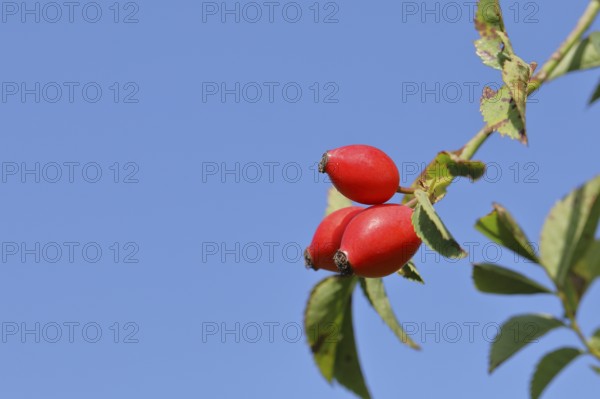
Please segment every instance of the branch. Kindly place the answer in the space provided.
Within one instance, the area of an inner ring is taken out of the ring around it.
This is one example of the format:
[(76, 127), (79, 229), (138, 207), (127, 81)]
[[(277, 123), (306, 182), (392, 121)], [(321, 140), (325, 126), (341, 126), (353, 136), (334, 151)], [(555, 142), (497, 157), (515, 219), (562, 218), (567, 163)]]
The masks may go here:
[(528, 89), (528, 94), (530, 94), (541, 86), (545, 82), (572, 47), (580, 41), (583, 35), (589, 28), (600, 11), (600, 0), (591, 0), (586, 9), (578, 21), (575, 27), (558, 49), (554, 52), (550, 58), (533, 78)]
[(559, 288), (555, 284), (557, 295), (560, 301), (566, 316), (569, 320), (568, 328), (574, 332), (585, 348), (587, 353), (599, 360), (600, 360), (600, 352), (591, 346), (582, 331), (578, 323), (574, 312), (568, 302), (568, 300), (565, 294), (560, 292)]
[(571, 330), (573, 330), (580, 340), (586, 349), (588, 353), (600, 361), (600, 353), (591, 346), (586, 338), (582, 332), (575, 318), (576, 317), (569, 316)]
[[(571, 48), (580, 41), (583, 35), (594, 21), (600, 11), (600, 0), (591, 0), (588, 6), (578, 21), (575, 27), (564, 42), (559, 47), (532, 78), (527, 89), (527, 95), (530, 95), (541, 87), (541, 85), (547, 82), (548, 78)], [(490, 137), (493, 132), (491, 127), (486, 125), (464, 146), (460, 154), (460, 158), (466, 160), (471, 159), (483, 143)]]

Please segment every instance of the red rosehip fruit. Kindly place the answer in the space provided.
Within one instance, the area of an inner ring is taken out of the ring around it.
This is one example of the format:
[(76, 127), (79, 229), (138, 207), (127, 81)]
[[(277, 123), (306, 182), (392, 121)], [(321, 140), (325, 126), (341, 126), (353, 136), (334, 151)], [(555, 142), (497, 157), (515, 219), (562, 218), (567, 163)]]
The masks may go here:
[(400, 177), (397, 167), (392, 159), (382, 151), (374, 147), (366, 145), (350, 145), (328, 151), (324, 154), (319, 166), (319, 172), (328, 174), (333, 184), (341, 194), (352, 200), (359, 203), (371, 205), (384, 203), (391, 199), (398, 189)]
[(304, 252), (306, 267), (316, 270), (321, 269), (337, 272), (339, 271), (334, 262), (333, 258), (340, 245), (345, 228), (352, 219), (352, 218), (365, 209), (365, 208), (357, 206), (343, 208), (331, 213), (323, 219), (316, 230), (311, 243)]
[(360, 277), (383, 277), (394, 273), (406, 264), (413, 256), (419, 248), (421, 241), (415, 232), (411, 220), (413, 210), (407, 206), (394, 204), (384, 204), (370, 207), (354, 217), (345, 229), (340, 246), (334, 257), (335, 262), (342, 274), (354, 274)]

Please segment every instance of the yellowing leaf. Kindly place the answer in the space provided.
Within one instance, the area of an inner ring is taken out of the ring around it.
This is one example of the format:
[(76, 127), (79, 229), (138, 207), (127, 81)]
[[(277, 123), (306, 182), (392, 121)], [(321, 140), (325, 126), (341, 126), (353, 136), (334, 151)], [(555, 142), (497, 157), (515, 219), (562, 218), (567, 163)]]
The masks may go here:
[[(467, 177), (472, 181), (476, 181), (484, 175), (485, 171), (485, 165), (482, 161), (462, 160), (454, 152), (441, 151), (425, 169), (418, 178), (412, 185), (413, 188), (422, 189), (428, 193), (433, 204), (439, 201), (446, 195), (448, 186), (458, 177)], [(414, 197), (413, 195), (406, 195), (402, 203), (406, 203)]]
[(523, 122), (523, 131), (521, 139), (526, 139), (526, 107), (528, 83), (531, 77), (532, 71), (531, 67), (520, 58), (513, 54), (502, 65), (502, 77), (506, 87), (508, 87), (510, 94), (519, 114), (520, 118)]
[(510, 49), (510, 43), (504, 31), (504, 24), (501, 9), (498, 0), (480, 0), (478, 4), (477, 11), (475, 17), (475, 27), (481, 38), (475, 41), (476, 52), (485, 64), (497, 69), (501, 69), (505, 50)]
[(335, 187), (331, 187), (328, 192), (327, 207), (325, 212), (325, 216), (329, 215), (337, 210), (347, 207), (352, 206), (352, 202), (347, 198), (340, 193)]
[(502, 86), (498, 92), (495, 91), (488, 87), (484, 88), (483, 94), (480, 104), (480, 110), (485, 121), (492, 129), (509, 138), (516, 139), (526, 145), (527, 141), (524, 116), (520, 113), (516, 103), (512, 97), (510, 91), (506, 86)]

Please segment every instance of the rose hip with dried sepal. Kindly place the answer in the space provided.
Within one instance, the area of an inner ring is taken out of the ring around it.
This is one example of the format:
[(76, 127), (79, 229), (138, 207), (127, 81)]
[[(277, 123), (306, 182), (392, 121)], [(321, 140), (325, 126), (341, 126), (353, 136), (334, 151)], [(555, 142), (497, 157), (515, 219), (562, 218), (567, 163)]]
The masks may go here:
[(319, 172), (328, 174), (333, 184), (341, 194), (356, 202), (370, 205), (381, 204), (391, 199), (398, 189), (400, 178), (398, 169), (393, 160), (382, 151), (374, 147), (366, 145), (349, 145), (328, 151), (324, 154), (319, 166)]
[(421, 241), (415, 232), (411, 220), (413, 210), (407, 206), (395, 204), (374, 205), (356, 215), (347, 226), (344, 232), (339, 249), (334, 256), (335, 262), (342, 274), (354, 274), (360, 277), (384, 277), (397, 271), (409, 261), (419, 248)]
[(306, 249), (304, 253), (306, 266), (315, 270), (322, 269), (338, 272), (338, 269), (334, 262), (333, 258), (340, 245), (345, 228), (356, 215), (366, 209), (359, 206), (352, 206), (337, 210), (324, 218), (319, 225), (316, 230), (311, 243)]

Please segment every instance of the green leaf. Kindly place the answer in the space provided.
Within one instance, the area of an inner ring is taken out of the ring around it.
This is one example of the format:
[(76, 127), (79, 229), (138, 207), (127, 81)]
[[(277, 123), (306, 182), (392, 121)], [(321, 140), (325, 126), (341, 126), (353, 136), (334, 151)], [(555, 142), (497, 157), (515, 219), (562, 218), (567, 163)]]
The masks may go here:
[(543, 226), (540, 243), (540, 256), (541, 262), (556, 283), (558, 287), (562, 287), (570, 270), (585, 254), (593, 241), (600, 216), (600, 175), (578, 188), (557, 203), (550, 212)]
[(582, 353), (579, 349), (575, 348), (565, 347), (546, 354), (537, 365), (531, 382), (530, 389), (531, 399), (538, 399), (544, 390), (559, 373), (570, 363)]
[(453, 177), (468, 177), (473, 182), (481, 178), (485, 173), (485, 165), (482, 161), (464, 160), (457, 155), (450, 152), (441, 152), (440, 155), (447, 159), (446, 164), (449, 174)]
[(563, 291), (565, 293), (569, 309), (575, 315), (582, 298), (595, 279), (600, 275), (600, 241), (595, 241), (590, 244), (588, 249), (585, 254), (569, 271), (565, 280)]
[(365, 383), (358, 356), (354, 335), (352, 312), (352, 296), (347, 302), (340, 331), (340, 338), (336, 352), (335, 363), (334, 377), (338, 382), (363, 399), (370, 399), (370, 393)]
[(600, 241), (595, 239), (589, 246), (585, 254), (574, 266), (573, 271), (583, 278), (590, 284), (595, 278), (600, 277)]
[(588, 100), (588, 105), (591, 105), (599, 99), (600, 99), (600, 83), (599, 83), (596, 88), (589, 101)]
[(352, 202), (347, 198), (340, 193), (335, 187), (331, 187), (328, 192), (327, 209), (326, 207), (325, 216), (326, 216), (340, 209), (347, 207), (352, 206)]
[(549, 81), (569, 72), (594, 68), (600, 66), (600, 31), (595, 31), (575, 45), (571, 49), (563, 58), (548, 78)]
[(583, 278), (572, 271), (571, 270), (568, 274), (563, 286), (561, 290), (564, 295), (566, 300), (566, 304), (565, 315), (569, 313), (576, 315), (577, 313), (579, 304), (583, 296), (589, 285)]
[[(472, 181), (476, 181), (484, 175), (485, 171), (485, 165), (482, 161), (461, 160), (457, 154), (452, 152), (442, 151), (436, 155), (434, 159), (425, 169), (418, 178), (412, 185), (413, 188), (424, 189), (429, 195), (433, 203), (437, 202), (443, 198), (446, 194), (448, 186), (458, 177), (467, 177)], [(402, 203), (406, 203), (415, 197), (412, 195), (406, 195)]]
[(511, 46), (505, 31), (501, 9), (498, 0), (480, 0), (478, 4), (477, 11), (475, 17), (475, 28), (479, 33), (481, 38), (475, 41), (476, 52), (482, 60), (484, 64), (500, 70), (505, 54), (511, 52)]
[(520, 113), (516, 103), (512, 97), (509, 88), (505, 85), (497, 92), (488, 87), (485, 87), (483, 93), (480, 104), (480, 108), (484, 121), (496, 131), (502, 135), (507, 136), (512, 139), (516, 139), (526, 145), (527, 141), (524, 116)]
[(506, 268), (497, 266), (490, 264), (474, 264), (473, 277), (475, 285), (479, 291), (487, 293), (502, 294), (525, 294), (552, 293), (549, 289), (521, 274)]
[(593, 365), (589, 366), (591, 367), (591, 369), (600, 375), (600, 367)]
[(600, 329), (597, 329), (589, 340), (589, 344), (593, 349), (599, 353), (600, 353)]
[(426, 193), (421, 190), (416, 190), (414, 195), (417, 199), (418, 203), (412, 215), (412, 222), (418, 236), (431, 248), (442, 255), (449, 258), (464, 258), (467, 254), (460, 246), (452, 236), (435, 211)]
[(491, 240), (509, 249), (519, 255), (538, 264), (539, 261), (537, 256), (524, 232), (511, 215), (505, 208), (498, 204), (494, 203), (492, 212), (477, 221), (475, 228)]
[(338, 335), (343, 322), (346, 307), (350, 300), (353, 288), (358, 280), (354, 277), (331, 276), (323, 280), (316, 285), (310, 295), (305, 311), (304, 323), (309, 345), (316, 363), (324, 377), (330, 382), (334, 376), (336, 353), (340, 340)]
[(513, 317), (502, 325), (500, 334), (492, 344), (489, 361), (489, 372), (492, 372), (500, 365), (529, 343), (537, 342), (537, 339), (544, 335), (551, 330), (565, 325), (560, 320), (548, 315), (527, 314)]
[(385, 290), (382, 278), (362, 278), (360, 279), (362, 290), (372, 306), (383, 320), (399, 339), (403, 343), (414, 349), (420, 349), (419, 345), (414, 342), (404, 330), (399, 323), (393, 311)]
[(403, 277), (409, 280), (411, 280), (422, 284), (426, 284), (424, 280), (421, 276), (418, 270), (415, 265), (412, 261), (410, 261), (402, 267), (397, 273)]

